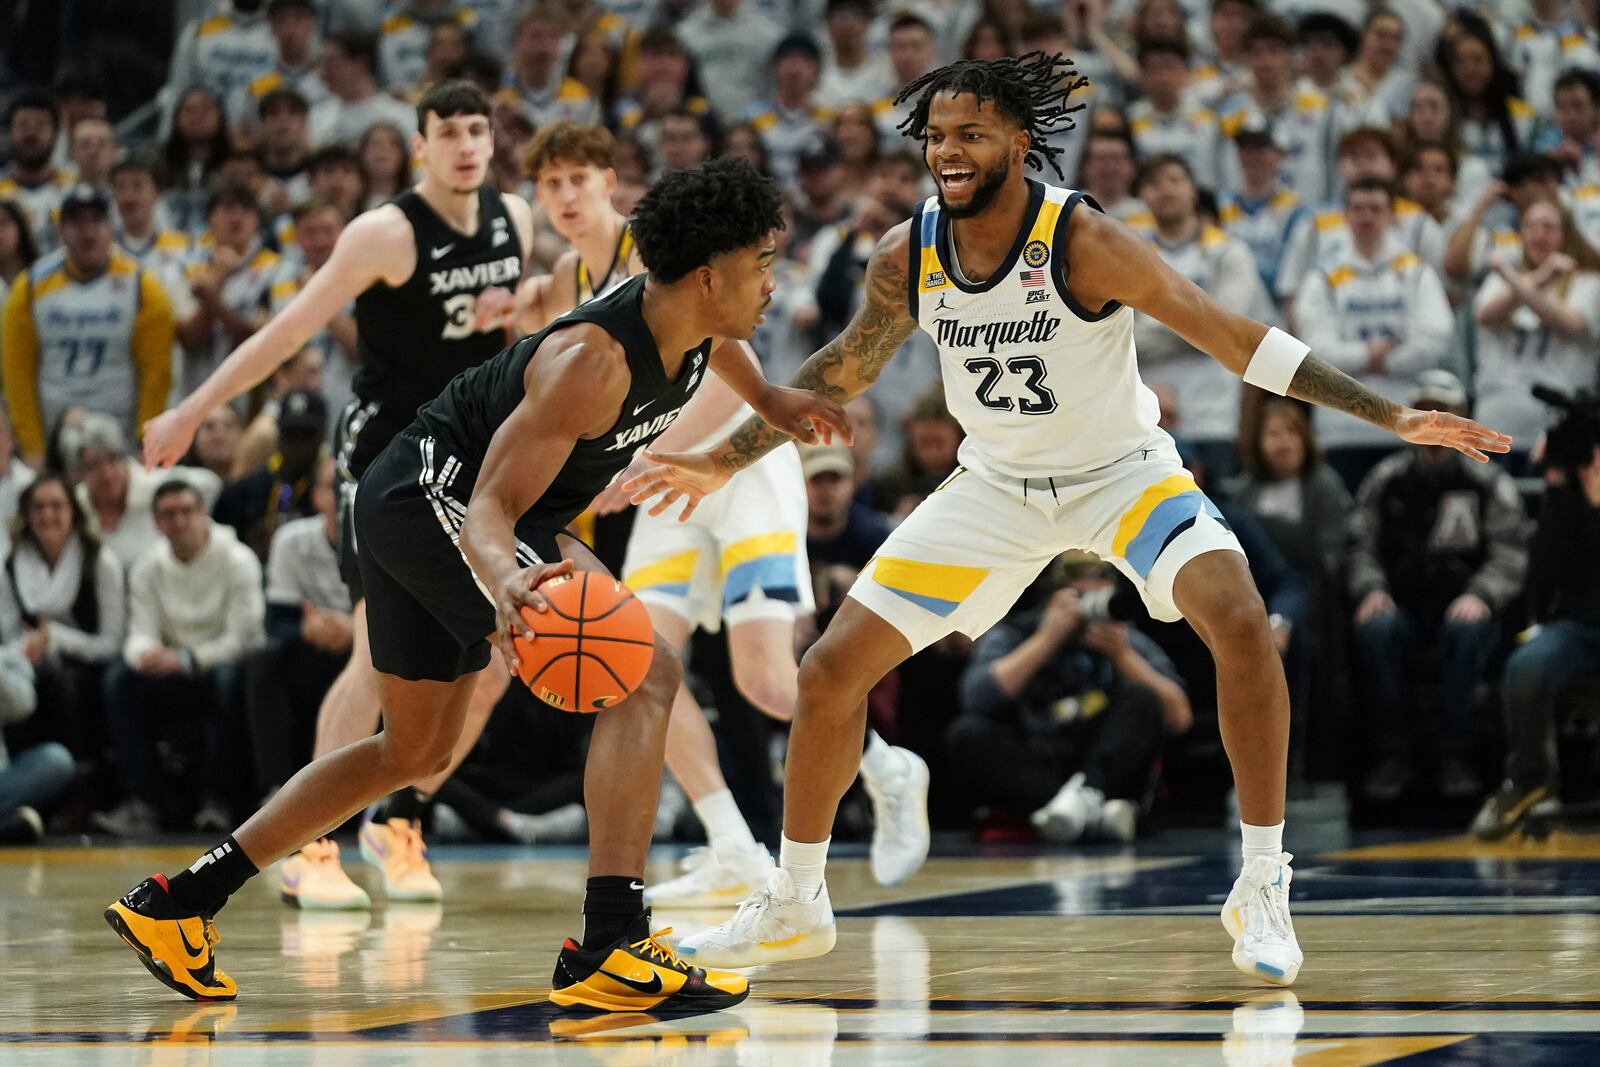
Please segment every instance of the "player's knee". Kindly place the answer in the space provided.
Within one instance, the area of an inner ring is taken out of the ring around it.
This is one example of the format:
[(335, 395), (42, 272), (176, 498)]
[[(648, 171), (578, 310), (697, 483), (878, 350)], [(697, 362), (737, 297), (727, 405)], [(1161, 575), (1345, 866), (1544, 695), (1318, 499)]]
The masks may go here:
[(382, 748), (383, 760), (401, 785), (423, 780), (441, 772), (448, 766), (453, 749), (453, 739), (439, 733), (418, 737), (403, 737), (387, 730), (378, 735)]
[(825, 637), (805, 653), (799, 668), (798, 681), (801, 694), (826, 694), (841, 699), (822, 702), (826, 706), (836, 706), (853, 710), (858, 699), (864, 696), (871, 683), (860, 678), (859, 664), (840, 641), (830, 641)]
[(1204, 636), (1216, 656), (1251, 656), (1272, 652), (1273, 648), (1268, 618), (1264, 603), (1255, 588), (1251, 586), (1226, 597), (1221, 597), (1208, 608), (1204, 623)]
[(658, 635), (655, 644), (655, 652), (649, 671), (641, 688), (647, 688), (653, 694), (659, 697), (663, 695), (668, 708), (683, 678), (682, 661), (675, 649)]
[[(770, 717), (783, 721), (792, 719), (794, 712), (795, 692), (792, 685), (785, 686), (773, 667), (766, 663), (741, 666), (736, 660), (733, 669), (733, 679), (736, 687), (749, 703)], [(795, 668), (791, 666), (787, 670), (792, 674)]]

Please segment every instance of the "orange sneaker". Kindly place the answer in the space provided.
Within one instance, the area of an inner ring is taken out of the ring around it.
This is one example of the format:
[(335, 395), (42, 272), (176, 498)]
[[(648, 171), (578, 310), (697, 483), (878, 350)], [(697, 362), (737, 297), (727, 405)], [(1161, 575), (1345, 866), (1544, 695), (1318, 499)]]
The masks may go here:
[(324, 838), (310, 843), (283, 861), (280, 867), (281, 896), (285, 904), (307, 910), (365, 910), (371, 907), (369, 895), (344, 872), (340, 863), (338, 845), (330, 839)]
[(138, 955), (142, 964), (163, 984), (191, 999), (230, 1001), (237, 996), (237, 983), (214, 963), (213, 949), (221, 939), (211, 918), (182, 910), (171, 898), (164, 875), (156, 874), (135, 886), (106, 909), (103, 916), (111, 927)]
[(361, 854), (366, 861), (378, 867), (382, 873), (384, 890), (389, 899), (397, 901), (433, 902), (442, 900), (442, 887), (432, 872), (426, 859), (419, 823), (398, 818), (392, 818), (381, 823), (374, 821), (362, 824), (359, 836)]

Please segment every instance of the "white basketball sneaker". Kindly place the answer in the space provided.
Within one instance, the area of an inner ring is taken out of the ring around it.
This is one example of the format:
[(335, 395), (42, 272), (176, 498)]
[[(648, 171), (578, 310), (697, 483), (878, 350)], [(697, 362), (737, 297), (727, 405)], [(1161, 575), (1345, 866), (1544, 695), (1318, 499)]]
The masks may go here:
[(885, 886), (898, 885), (913, 876), (927, 860), (931, 838), (927, 809), (930, 774), (926, 762), (913, 751), (894, 746), (891, 751), (900, 754), (902, 767), (890, 772), (868, 773), (864, 763), (862, 778), (873, 807), (875, 825), (870, 850), (870, 865), (875, 882)]
[(836, 926), (825, 883), (814, 900), (805, 901), (798, 898), (791, 876), (781, 868), (773, 868), (765, 887), (746, 897), (731, 920), (685, 937), (675, 946), (678, 955), (695, 966), (707, 968), (741, 968), (821, 956), (832, 950), (836, 941)]
[(644, 889), (644, 903), (651, 907), (684, 909), (726, 906), (747, 896), (764, 886), (774, 862), (766, 849), (758, 846), (755, 850), (745, 849), (720, 853), (709, 847), (692, 848), (682, 863), (683, 875), (666, 882)]
[(1092, 827), (1097, 825), (1102, 817), (1105, 801), (1102, 792), (1087, 786), (1085, 776), (1081, 773), (1072, 776), (1046, 805), (1032, 813), (1030, 820), (1043, 841), (1059, 844), (1077, 842)]
[(1242, 973), (1274, 985), (1287, 986), (1295, 982), (1303, 957), (1292, 924), (1288, 903), (1288, 894), (1292, 876), (1292, 854), (1282, 853), (1278, 858), (1256, 857), (1246, 862), (1223, 907), (1220, 918), (1235, 942), (1232, 955), (1233, 963)]

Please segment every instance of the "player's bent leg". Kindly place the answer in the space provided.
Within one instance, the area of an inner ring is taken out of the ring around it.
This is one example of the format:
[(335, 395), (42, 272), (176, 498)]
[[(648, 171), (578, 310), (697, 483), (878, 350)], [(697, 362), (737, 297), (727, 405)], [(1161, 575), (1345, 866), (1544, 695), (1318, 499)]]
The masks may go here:
[[(1281, 663), (1272, 641), (1266, 611), (1242, 554), (1225, 550), (1201, 553), (1183, 564), (1173, 582), (1173, 600), (1211, 651), (1216, 661), (1220, 732), (1234, 772), (1242, 822), (1252, 827), (1278, 827), (1283, 822), (1289, 727), (1288, 691)], [(1292, 984), (1303, 961), (1287, 906), (1292, 856), (1283, 853), (1249, 857), (1225, 904), (1221, 919), (1235, 941), (1232, 960), (1243, 973), (1278, 986)]]
[[(642, 891), (643, 875), (653, 830), (671, 706), (683, 676), (676, 650), (658, 635), (654, 659), (645, 680), (627, 699), (597, 715), (585, 768), (585, 801), (590, 825), (589, 890), (585, 904), (586, 919), (585, 944), (568, 939), (558, 957), (550, 1000), (562, 1008), (608, 1011), (707, 1011), (733, 1006), (748, 996), (748, 981), (742, 976), (704, 969), (683, 960), (650, 930), (649, 912), (641, 908), (614, 940), (591, 937), (598, 917), (595, 883), (616, 880)], [(563, 554), (581, 569), (608, 572), (582, 544), (564, 536), (557, 540)]]
[(727, 636), (734, 684), (741, 694), (756, 708), (773, 719), (784, 722), (792, 721), (799, 694), (798, 669), (795, 653), (795, 622), (792, 613), (783, 618), (763, 617), (728, 623)]
[[(912, 653), (911, 645), (899, 630), (853, 597), (847, 598), (820, 641), (807, 652), (799, 670), (799, 697), (788, 753), (785, 795), (785, 840), (824, 852), (839, 802), (858, 772), (866, 724), (866, 696), (874, 684)], [(685, 938), (679, 945), (680, 955), (714, 967), (741, 967), (821, 956), (831, 950), (836, 940), (836, 927), (825, 883), (808, 893), (796, 885), (790, 869), (776, 869), (763, 891), (748, 898), (731, 920)]]
[[(436, 772), (448, 759), (463, 717), (473, 679), (471, 675), (452, 682), (408, 681), (385, 675), (380, 684), (387, 722), (385, 731), (331, 752), (304, 767), (231, 837), (243, 857), (222, 857), (223, 848), (217, 848), (218, 862), (244, 863), (246, 872), (204, 908), (183, 904), (164, 876), (156, 875), (132, 888), (105, 911), (106, 921), (137, 954), (146, 969), (166, 986), (194, 999), (233, 999), (237, 984), (217, 967), (212, 951), (220, 939), (211, 916), (246, 877), (327, 832), (381, 796)], [(177, 878), (196, 876), (209, 856)]]

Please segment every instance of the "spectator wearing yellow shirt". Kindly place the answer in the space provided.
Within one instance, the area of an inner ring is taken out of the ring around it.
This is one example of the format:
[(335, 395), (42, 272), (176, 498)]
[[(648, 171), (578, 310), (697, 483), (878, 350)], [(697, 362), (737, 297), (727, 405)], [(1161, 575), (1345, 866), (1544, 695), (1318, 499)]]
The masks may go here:
[(60, 207), (60, 237), (64, 247), (39, 261), (15, 280), (4, 309), (2, 357), (4, 392), (20, 451), (31, 466), (43, 459), (47, 430), (68, 408), (83, 407), (113, 416), (130, 434), (163, 409), (170, 385), (174, 326), (172, 309), (161, 281), (113, 244), (109, 196), (93, 186), (79, 184), (70, 188)]

